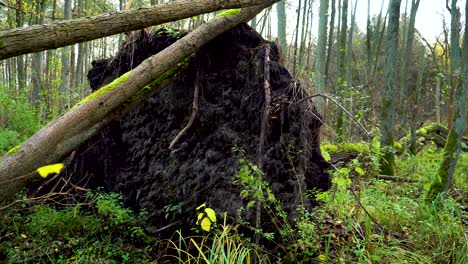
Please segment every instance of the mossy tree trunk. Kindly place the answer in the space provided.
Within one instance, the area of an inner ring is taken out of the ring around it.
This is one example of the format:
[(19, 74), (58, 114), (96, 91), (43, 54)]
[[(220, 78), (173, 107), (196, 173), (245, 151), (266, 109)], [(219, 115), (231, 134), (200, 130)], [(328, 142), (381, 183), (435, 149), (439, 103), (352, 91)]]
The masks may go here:
[[(126, 11), (65, 21), (43, 25), (34, 25), (26, 28), (22, 28), (22, 24), (18, 24), (18, 28), (5, 31), (0, 31), (0, 60), (19, 55), (67, 46), (73, 44), (140, 29), (180, 19), (187, 18), (204, 13), (225, 9), (238, 8), (256, 5), (256, 4), (270, 1), (250, 0), (180, 0), (145, 8), (134, 9)], [(22, 13), (18, 12), (19, 16), (22, 17)]]
[(260, 5), (248, 8), (243, 8), (240, 13), (232, 16), (221, 17), (201, 26), (194, 31), (162, 51), (142, 62), (139, 66), (98, 90), (101, 94), (73, 109), (53, 121), (23, 143), (18, 151), (0, 159), (0, 202), (6, 199), (14, 194), (29, 182), (38, 176), (35, 172), (36, 168), (61, 161), (74, 150), (96, 133), (104, 126), (109, 116), (120, 106), (136, 95), (148, 85), (152, 84), (162, 75), (174, 67), (180, 62), (195, 52), (209, 41), (240, 23), (249, 20), (264, 8), (274, 3), (275, 0), (259, 1)]
[[(453, 127), (450, 130), (444, 150), (444, 154), (443, 159), (436, 176), (430, 187), (430, 188), (426, 196), (426, 201), (431, 202), (439, 193), (448, 191), (451, 184), (453, 175), (460, 153), (465, 120), (465, 106), (466, 98), (468, 95), (468, 29), (466, 26), (465, 29), (462, 57), (462, 85), (460, 85), (456, 91), (456, 101), (454, 107)], [(468, 0), (467, 0), (465, 7), (465, 14), (468, 14)]]
[(381, 129), (382, 135), (381, 140), (382, 156), (380, 162), (381, 170), (381, 174), (386, 175), (395, 175), (395, 156), (393, 147), (394, 143), (393, 128), (394, 130), (394, 97), (397, 84), (398, 62), (397, 55), (398, 57), (399, 37), (399, 21), (401, 0), (391, 0), (389, 6), (389, 15), (388, 30), (386, 40), (385, 63), (384, 71), (385, 79), (385, 83), (382, 106)]

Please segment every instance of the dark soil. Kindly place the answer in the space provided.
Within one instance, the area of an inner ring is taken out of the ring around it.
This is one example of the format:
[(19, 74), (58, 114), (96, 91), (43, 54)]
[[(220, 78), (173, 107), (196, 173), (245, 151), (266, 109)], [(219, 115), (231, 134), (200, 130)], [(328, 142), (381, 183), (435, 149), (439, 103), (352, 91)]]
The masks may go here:
[[(278, 49), (275, 44), (266, 41), (246, 24), (242, 24), (212, 41), (191, 58), (187, 70), (162, 91), (142, 102), (137, 108), (111, 124), (79, 149), (71, 160), (62, 176), (71, 178), (75, 184), (93, 188), (101, 186), (106, 190), (123, 194), (125, 203), (136, 209), (146, 208), (154, 225), (159, 228), (175, 223), (168, 231), (185, 226), (193, 226), (196, 217), (195, 208), (204, 203), (218, 212), (227, 212), (229, 216), (235, 217), (240, 207), (245, 206), (249, 200), (240, 198), (241, 188), (231, 183), (241, 166), (239, 162), (240, 154), (232, 151), (233, 146), (245, 152), (245, 157), (255, 163), (259, 144), (265, 95), (263, 84), (264, 80), (264, 60), (266, 45), (271, 45), (270, 83), (272, 100), (269, 124), (266, 132), (264, 160), (264, 180), (268, 182), (275, 195), (282, 202), (284, 211), (291, 213), (301, 204), (304, 190), (316, 188), (326, 190), (331, 186), (329, 176), (325, 171), (329, 166), (320, 153), (318, 136), (320, 124), (314, 106), (308, 101), (297, 103), (307, 94), (279, 62)], [(115, 58), (94, 62), (88, 76), (93, 89), (111, 81), (176, 40), (164, 31), (154, 33), (140, 32), (125, 43)], [(167, 148), (178, 132), (185, 127), (192, 113), (193, 90), (196, 82), (200, 86), (199, 111), (194, 123), (171, 151)], [(253, 220), (255, 213), (253, 209), (243, 213), (247, 219)], [(310, 206), (311, 202), (306, 199), (305, 206)]]

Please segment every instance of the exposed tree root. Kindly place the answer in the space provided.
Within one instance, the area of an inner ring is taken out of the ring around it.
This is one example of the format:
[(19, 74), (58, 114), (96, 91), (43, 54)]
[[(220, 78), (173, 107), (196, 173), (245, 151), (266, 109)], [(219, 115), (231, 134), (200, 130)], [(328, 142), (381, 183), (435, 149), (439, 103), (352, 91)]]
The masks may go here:
[(199, 84), (198, 79), (196, 82), (195, 80), (194, 91), (193, 101), (192, 108), (192, 113), (190, 118), (187, 124), (176, 136), (172, 141), (169, 146), (169, 149), (172, 150), (174, 146), (187, 131), (189, 130), (193, 123), (198, 113), (199, 107), (198, 108), (199, 94)]

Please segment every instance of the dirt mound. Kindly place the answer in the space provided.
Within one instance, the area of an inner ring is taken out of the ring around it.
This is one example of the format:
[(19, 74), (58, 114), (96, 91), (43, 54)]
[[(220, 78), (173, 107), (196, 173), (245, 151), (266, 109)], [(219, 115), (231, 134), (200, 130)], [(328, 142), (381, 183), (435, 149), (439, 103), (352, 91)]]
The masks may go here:
[[(186, 70), (164, 90), (142, 102), (137, 108), (111, 124), (78, 150), (63, 176), (70, 177), (77, 184), (89, 187), (103, 186), (106, 190), (123, 194), (126, 204), (136, 209), (145, 208), (149, 213), (155, 225), (161, 227), (176, 222), (175, 228), (194, 224), (195, 208), (203, 202), (218, 212), (226, 212), (234, 218), (241, 206), (246, 207), (248, 200), (240, 198), (241, 187), (233, 184), (233, 179), (240, 169), (239, 156), (231, 150), (234, 146), (243, 151), (246, 158), (255, 163), (260, 139), (263, 105), (265, 101), (264, 82), (264, 64), (266, 45), (271, 45), (270, 64), (271, 106), (270, 118), (266, 134), (264, 152), (264, 180), (268, 182), (274, 194), (282, 203), (286, 212), (294, 212), (301, 200), (305, 189), (328, 189), (330, 185), (329, 175), (325, 171), (329, 166), (321, 156), (318, 138), (320, 123), (316, 117), (315, 108), (307, 100), (300, 102), (306, 95), (303, 89), (292, 78), (286, 69), (278, 63), (279, 58), (277, 46), (268, 42), (246, 24), (242, 24), (212, 41), (191, 58)], [(165, 33), (141, 33), (131, 49), (127, 42), (114, 58), (95, 62), (88, 76), (93, 88), (101, 86), (176, 40)], [(191, 115), (195, 83), (200, 86), (198, 114), (193, 124), (171, 151), (168, 147), (172, 140), (186, 125)], [(245, 215), (249, 220), (255, 215), (253, 210), (246, 210)]]

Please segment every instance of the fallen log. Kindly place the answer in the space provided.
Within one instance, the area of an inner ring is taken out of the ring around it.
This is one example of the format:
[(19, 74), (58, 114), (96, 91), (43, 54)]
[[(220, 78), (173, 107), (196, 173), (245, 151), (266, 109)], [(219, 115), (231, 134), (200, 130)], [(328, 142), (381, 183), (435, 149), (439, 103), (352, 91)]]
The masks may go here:
[[(422, 148), (420, 147), (430, 143), (434, 143), (438, 148), (444, 148), (445, 146), (448, 134), (448, 128), (438, 123), (432, 123), (418, 129), (416, 132), (416, 139), (419, 146), (418, 151)], [(411, 136), (409, 134), (398, 140), (398, 143), (395, 147), (399, 150), (403, 150), (409, 148), (410, 140)], [(462, 141), (465, 145), (461, 147), (463, 151), (468, 151), (468, 138), (463, 136)]]
[(23, 143), (17, 152), (0, 159), (0, 202), (11, 196), (37, 176), (34, 172), (39, 167), (61, 161), (75, 149), (92, 136), (96, 134), (102, 126), (103, 119), (110, 114), (122, 104), (164, 73), (174, 67), (181, 61), (195, 52), (210, 40), (240, 23), (249, 20), (264, 8), (272, 4), (276, 0), (268, 0), (257, 6), (243, 9), (237, 14), (225, 17), (221, 17), (201, 26), (169, 47), (144, 61), (137, 67), (95, 92), (92, 99), (66, 113), (46, 126)]
[(19, 28), (6, 31), (0, 31), (0, 60), (23, 54), (30, 53), (67, 46), (72, 44), (91, 40), (144, 28), (190, 17), (204, 13), (225, 9), (238, 8), (257, 5), (263, 2), (268, 3), (273, 1), (247, 0), (179, 0), (146, 8), (142, 8), (125, 11), (77, 19), (42, 25), (34, 25), (24, 28)]

